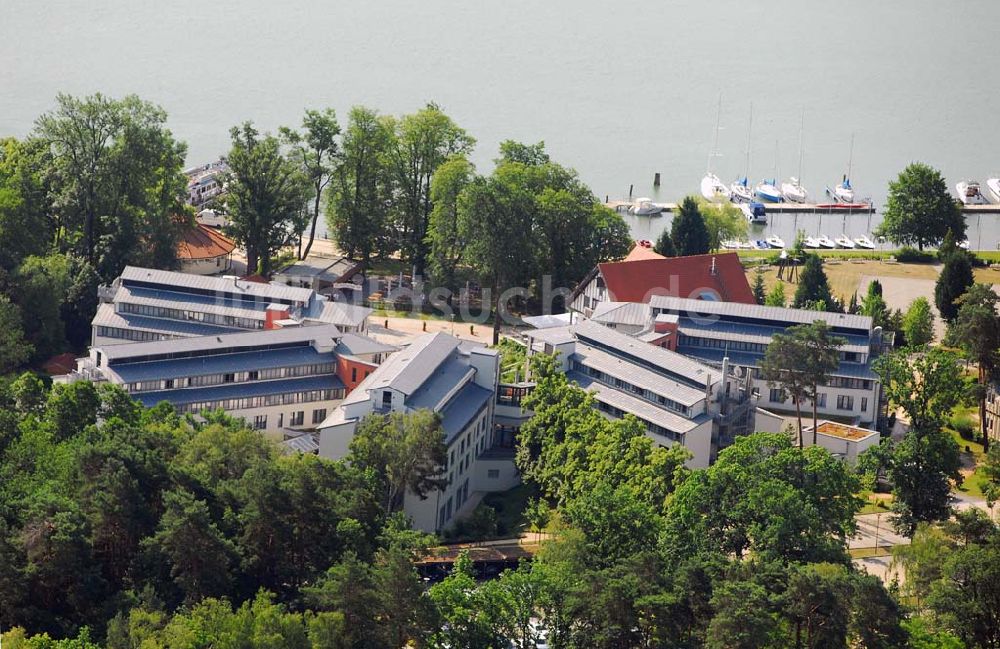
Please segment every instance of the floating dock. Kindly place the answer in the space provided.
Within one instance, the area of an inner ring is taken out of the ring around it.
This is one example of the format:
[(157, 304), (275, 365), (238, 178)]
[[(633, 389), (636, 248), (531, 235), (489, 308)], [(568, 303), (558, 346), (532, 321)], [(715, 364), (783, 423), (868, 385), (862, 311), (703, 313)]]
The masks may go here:
[[(869, 203), (859, 204), (840, 204), (834, 203), (814, 204), (787, 202), (780, 203), (763, 203), (768, 214), (795, 213), (852, 214), (875, 214), (875, 206)], [(982, 205), (961, 205), (961, 212), (967, 215), (1000, 214), (1000, 204), (986, 204)], [(634, 203), (626, 200), (606, 201), (606, 206), (618, 212), (625, 213)], [(672, 213), (678, 209), (678, 203), (654, 203), (653, 205), (661, 208), (661, 213)]]

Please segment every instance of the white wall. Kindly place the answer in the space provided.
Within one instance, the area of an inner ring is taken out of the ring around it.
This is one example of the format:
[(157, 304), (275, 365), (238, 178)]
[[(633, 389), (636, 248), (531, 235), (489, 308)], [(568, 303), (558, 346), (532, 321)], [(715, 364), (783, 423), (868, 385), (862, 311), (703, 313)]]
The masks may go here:
[(228, 255), (212, 259), (200, 260), (190, 260), (182, 261), (181, 266), (181, 272), (202, 275), (210, 275), (219, 274), (228, 271), (231, 267), (231, 261)]
[(352, 420), (330, 427), (320, 429), (319, 440), (319, 448), (318, 453), (320, 457), (331, 459), (342, 459), (348, 455), (350, 441), (352, 440), (356, 430), (357, 422)]

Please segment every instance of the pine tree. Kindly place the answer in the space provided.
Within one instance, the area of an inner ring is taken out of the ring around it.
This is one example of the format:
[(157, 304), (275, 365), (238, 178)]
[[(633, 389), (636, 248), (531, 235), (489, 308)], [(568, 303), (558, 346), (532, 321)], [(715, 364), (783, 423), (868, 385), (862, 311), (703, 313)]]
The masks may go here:
[(665, 257), (673, 257), (677, 255), (677, 253), (673, 243), (671, 231), (667, 229), (664, 229), (659, 236), (654, 247), (654, 252)]
[(677, 256), (683, 256), (705, 254), (709, 252), (711, 238), (696, 200), (689, 196), (684, 199), (676, 216), (673, 221), (671, 229), (671, 236)]
[(958, 305), (955, 304), (955, 300), (962, 296), (974, 282), (972, 267), (967, 254), (963, 251), (959, 251), (952, 254), (945, 260), (944, 265), (935, 287), (935, 303), (943, 319), (949, 322), (953, 320), (958, 312)]
[(794, 297), (793, 304), (794, 308), (811, 308), (822, 307), (817, 310), (834, 310), (838, 304), (834, 299), (830, 291), (828, 281), (822, 267), (822, 261), (818, 255), (808, 254), (800, 277), (800, 281)]
[(860, 313), (867, 316), (871, 317), (875, 326), (886, 326), (889, 314), (887, 306), (882, 296), (882, 288), (881, 283), (877, 280), (872, 280), (869, 285), (866, 296), (863, 299), (860, 308)]
[(787, 298), (786, 297), (784, 287), (784, 283), (779, 281), (772, 289), (765, 299), (764, 304), (768, 306), (785, 307)]
[(757, 304), (764, 304), (766, 299), (766, 291), (764, 281), (764, 274), (762, 268), (758, 267), (756, 272), (752, 289), (753, 295)]

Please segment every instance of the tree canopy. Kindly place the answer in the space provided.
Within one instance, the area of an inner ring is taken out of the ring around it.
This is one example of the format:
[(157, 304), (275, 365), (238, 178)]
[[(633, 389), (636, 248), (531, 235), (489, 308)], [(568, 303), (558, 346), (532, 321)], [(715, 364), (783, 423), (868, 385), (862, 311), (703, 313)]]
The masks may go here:
[(691, 196), (686, 196), (680, 205), (677, 213), (674, 217), (671, 226), (671, 237), (677, 256), (695, 255), (708, 253), (712, 246), (712, 236), (706, 224), (706, 220), (696, 199)]
[(887, 200), (883, 212), (884, 218), (877, 233), (898, 244), (916, 244), (921, 251), (926, 246), (934, 246), (941, 242), (950, 230), (956, 238), (965, 238), (966, 224), (958, 204), (948, 191), (946, 183), (940, 172), (925, 164), (917, 162), (909, 165), (901, 172), (896, 180), (890, 182)]

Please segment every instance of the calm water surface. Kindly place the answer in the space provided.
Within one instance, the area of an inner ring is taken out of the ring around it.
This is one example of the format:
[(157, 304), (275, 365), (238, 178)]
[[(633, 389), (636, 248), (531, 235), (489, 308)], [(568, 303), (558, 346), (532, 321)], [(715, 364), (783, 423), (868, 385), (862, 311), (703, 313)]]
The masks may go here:
[[(723, 100), (717, 173), (728, 181), (743, 173), (749, 106), (754, 105), (750, 177), (797, 174), (800, 112), (804, 111), (802, 180), (817, 198), (845, 172), (854, 133), (853, 178), (859, 194), (883, 203), (887, 181), (911, 160), (927, 161), (945, 172), (950, 186), (967, 176), (981, 180), (1000, 171), (999, 1), (845, 0), (838, 2), (715, 0), (533, 1), (377, 0), (350, 2), (234, 0), (161, 2), (113, 0), (0, 0), (0, 134), (25, 135), (36, 116), (52, 107), (55, 93), (136, 93), (165, 107), (175, 134), (188, 143), (191, 165), (215, 158), (227, 148), (228, 128), (248, 118), (267, 129), (298, 122), (303, 107), (335, 107), (342, 116), (352, 104), (367, 104), (392, 113), (408, 112), (433, 99), (479, 140), (474, 162), (487, 171), (501, 139), (544, 140), (556, 160), (575, 167), (599, 196), (649, 195), (664, 202), (697, 191), (712, 143), (719, 94)], [(792, 240), (795, 227), (832, 235), (868, 233), (880, 217), (778, 216), (765, 228)], [(995, 249), (1000, 238), (1000, 215), (970, 219), (972, 246)], [(636, 238), (654, 238), (669, 218), (633, 220)], [(654, 172), (664, 177), (659, 191), (651, 187)]]

